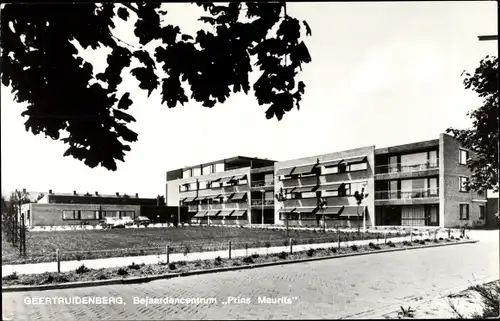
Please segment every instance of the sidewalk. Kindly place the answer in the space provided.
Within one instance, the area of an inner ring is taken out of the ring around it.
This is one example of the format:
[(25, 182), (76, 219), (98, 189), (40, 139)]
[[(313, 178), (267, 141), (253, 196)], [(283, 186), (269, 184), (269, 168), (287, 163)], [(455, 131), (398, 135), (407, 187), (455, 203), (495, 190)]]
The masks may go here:
[[(87, 267), (93, 269), (116, 267), (126, 266), (134, 263), (139, 264), (143, 263), (148, 264), (157, 264), (159, 261), (166, 262), (166, 254), (161, 255), (134, 256), (126, 257), (120, 257), (75, 261), (61, 261), (60, 266), (61, 272), (66, 272), (74, 270), (83, 264)], [(2, 265), (2, 278), (15, 272), (18, 274), (40, 274), (46, 272), (57, 272), (57, 262), (49, 262), (45, 263), (8, 265)], [(222, 251), (198, 252), (190, 253), (186, 255), (182, 253), (176, 253), (170, 254), (169, 262), (184, 261), (192, 261), (210, 259), (214, 259), (219, 256), (222, 258), (227, 258), (229, 254), (227, 249)], [(234, 249), (230, 252), (233, 258), (247, 256), (255, 253), (262, 255), (283, 252), (281, 251), (289, 252), (290, 246), (280, 246), (276, 247), (264, 248)], [(333, 247), (338, 247), (338, 242), (330, 243), (322, 243), (293, 245), (293, 251), (304, 251), (311, 248), (315, 249)], [(375, 238), (370, 240), (364, 240), (341, 242), (341, 247), (356, 245), (368, 245), (370, 242), (377, 243)], [(410, 240), (410, 236), (401, 237), (386, 239), (390, 240), (394, 243)], [(383, 238), (378, 241), (378, 244), (384, 244)], [(414, 237), (415, 238), (422, 239), (427, 237)], [(444, 235), (438, 235), (438, 237), (444, 237)]]

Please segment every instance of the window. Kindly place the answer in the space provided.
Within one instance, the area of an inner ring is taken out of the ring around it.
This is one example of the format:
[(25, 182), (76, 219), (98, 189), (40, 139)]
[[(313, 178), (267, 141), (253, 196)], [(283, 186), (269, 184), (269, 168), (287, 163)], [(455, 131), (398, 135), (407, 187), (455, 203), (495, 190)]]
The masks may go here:
[(358, 191), (360, 194), (364, 187), (364, 191), (365, 195), (367, 193), (366, 188), (366, 182), (360, 182), (358, 183), (352, 183), (347, 185), (350, 185), (350, 190), (352, 193), (353, 196), (356, 191)]
[(334, 197), (339, 196), (338, 191), (339, 190), (326, 190), (322, 192), (322, 197)]
[(80, 211), (76, 210), (64, 210), (63, 213), (63, 220), (75, 220), (79, 219), (80, 215)]
[(479, 206), (480, 211), (479, 218), (480, 219), (485, 219), (485, 206)]
[(465, 150), (460, 149), (459, 153), (459, 163), (465, 165), (467, 164), (467, 160), (469, 157), (469, 152)]
[(438, 182), (437, 178), (429, 178), (428, 180), (429, 196), (437, 196), (438, 194)]
[(220, 163), (218, 164), (214, 164), (213, 166), (214, 172), (224, 172), (224, 163)]
[(207, 189), (208, 187), (208, 181), (200, 181), (199, 184), (199, 189), (201, 190), (203, 189)]
[(366, 170), (368, 169), (368, 165), (367, 162), (363, 162), (363, 163), (350, 164), (349, 167), (349, 171), (357, 171)]
[(338, 196), (347, 196), (351, 195), (351, 189), (350, 185), (352, 184), (343, 184), (339, 187), (338, 192)]
[(191, 183), (190, 182), (187, 186), (189, 191), (196, 190), (197, 188), (197, 183), (195, 182)]
[(89, 210), (84, 210), (80, 211), (80, 219), (85, 220), (90, 220), (95, 219), (95, 211)]
[(280, 216), (280, 220), (284, 221), (288, 219), (289, 221), (294, 220), (299, 220), (299, 214), (297, 213), (282, 213), (281, 211)]
[(209, 188), (215, 189), (213, 188), (219, 188), (221, 187), (221, 183), (219, 182), (211, 182)]
[(459, 188), (460, 192), (468, 192), (466, 188), (466, 184), (468, 181), (469, 180), (468, 177), (461, 177), (463, 176), (459, 177), (459, 186), (460, 184)]
[(192, 175), (193, 177), (200, 176), (201, 176), (201, 167), (195, 167), (197, 168), (193, 168), (192, 171)]
[(398, 156), (390, 156), (389, 161), (389, 173), (395, 173), (399, 171), (399, 169)]
[(329, 174), (333, 174), (338, 173), (339, 169), (338, 166), (324, 166), (322, 172), (320, 172), (324, 175)]
[(184, 192), (188, 190), (188, 188), (186, 184), (183, 184), (179, 186), (179, 188), (180, 192)]
[(291, 193), (287, 193), (286, 195), (286, 199), (300, 199), (301, 197), (301, 193), (293, 192)]
[(210, 165), (206, 165), (203, 167), (202, 174), (205, 175), (213, 173), (213, 166), (211, 163)]
[(460, 220), (468, 220), (469, 218), (469, 204), (460, 204)]
[(436, 167), (438, 166), (437, 151), (433, 150), (435, 151), (429, 151), (428, 154), (428, 164), (430, 168)]
[(134, 218), (135, 216), (135, 211), (120, 211), (119, 213), (120, 217), (129, 217)]
[(346, 171), (346, 165), (344, 163), (340, 163), (338, 166), (338, 173), (345, 173)]
[(316, 192), (304, 192), (301, 194), (301, 198), (315, 198), (316, 196)]
[(191, 176), (191, 169), (185, 169), (183, 172), (183, 176), (181, 177), (186, 178), (192, 177)]
[(239, 179), (237, 184), (240, 185), (244, 185), (248, 184), (248, 180), (246, 179), (241, 179), (240, 181)]

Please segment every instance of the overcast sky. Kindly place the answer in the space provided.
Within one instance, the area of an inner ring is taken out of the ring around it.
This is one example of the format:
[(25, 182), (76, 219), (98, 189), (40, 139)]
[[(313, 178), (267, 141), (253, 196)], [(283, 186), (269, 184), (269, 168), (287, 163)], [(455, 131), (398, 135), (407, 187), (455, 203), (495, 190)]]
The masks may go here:
[[(465, 113), (481, 104), (473, 92), (464, 90), (461, 74), (464, 69), (473, 72), (484, 56), (497, 54), (497, 41), (479, 42), (477, 36), (483, 34), (497, 34), (497, 2), (429, 2), (329, 3), (325, 2), (291, 3), (287, 7), (290, 15), (309, 22), (313, 35), (305, 40), (313, 59), (300, 76), (307, 86), (300, 110), (287, 113), (282, 121), (265, 119), (265, 107), (259, 107), (253, 95), (238, 95), (209, 110), (196, 102), (172, 109), (162, 105), (158, 93), (147, 99), (135, 80), (126, 77), (121, 89), (131, 91), (134, 103), (130, 111), (137, 121), (130, 127), (139, 134), (139, 140), (131, 145), (132, 151), (126, 154), (124, 163), (119, 162), (116, 173), (100, 168), (91, 169), (75, 159), (62, 156), (68, 146), (25, 131), (21, 114), (25, 106), (14, 102), (9, 88), (1, 86), (1, 140), (2, 192), (24, 187), (29, 191), (45, 192), (49, 190), (64, 192), (138, 193), (142, 196), (153, 196), (165, 194), (165, 171), (237, 155), (282, 160), (304, 157), (371, 145), (381, 147), (437, 138), (448, 126), (467, 127), (472, 123)], [(169, 4), (169, 23), (179, 23), (184, 32), (196, 31), (200, 24), (195, 20), (199, 10), (192, 4)], [(121, 38), (131, 42), (131, 26), (121, 23), (117, 32)], [(87, 53), (86, 57), (99, 66), (98, 60), (106, 61), (106, 53)]]

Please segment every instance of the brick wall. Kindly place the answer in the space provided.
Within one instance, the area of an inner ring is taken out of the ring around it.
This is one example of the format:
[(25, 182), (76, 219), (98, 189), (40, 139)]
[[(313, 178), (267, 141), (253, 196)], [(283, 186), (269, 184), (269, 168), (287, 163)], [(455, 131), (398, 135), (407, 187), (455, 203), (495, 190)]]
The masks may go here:
[[(460, 144), (452, 136), (445, 134), (441, 134), (440, 137), (440, 199), (442, 206), (440, 206), (440, 218), (441, 226), (448, 227), (454, 227), (467, 225), (470, 226), (480, 226), (485, 224), (485, 219), (479, 219), (480, 215), (480, 206), (485, 206), (486, 202), (480, 202), (486, 200), (486, 196), (472, 191), (464, 192), (460, 191), (459, 177), (462, 176), (470, 177), (471, 173), (467, 166), (459, 163), (459, 156)], [(460, 220), (460, 204), (469, 204), (469, 220)]]
[(30, 223), (32, 227), (37, 226), (52, 226), (75, 225), (79, 225), (84, 221), (88, 221), (90, 225), (95, 225), (99, 223), (99, 219), (89, 220), (91, 219), (77, 220), (63, 220), (63, 211), (68, 210), (89, 210), (96, 211), (100, 210), (105, 211), (135, 211), (135, 217), (139, 216), (141, 213), (141, 207), (138, 205), (106, 205), (84, 204), (41, 204), (33, 203), (29, 206), (30, 214)]

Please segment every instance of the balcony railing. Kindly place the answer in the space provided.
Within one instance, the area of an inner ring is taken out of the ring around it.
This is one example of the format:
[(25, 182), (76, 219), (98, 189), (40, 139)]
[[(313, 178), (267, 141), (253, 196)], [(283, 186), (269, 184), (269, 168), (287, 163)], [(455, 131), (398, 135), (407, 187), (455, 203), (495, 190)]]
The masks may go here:
[(254, 187), (269, 187), (274, 186), (274, 181), (270, 181), (261, 180), (257, 181), (252, 181), (251, 186)]
[(424, 189), (408, 191), (396, 190), (398, 191), (375, 191), (375, 200), (383, 200), (406, 199), (417, 199), (424, 198), (439, 197), (439, 189)]
[(382, 165), (375, 166), (375, 174), (387, 174), (394, 173), (413, 172), (422, 171), (432, 169), (437, 169), (439, 165), (439, 160), (429, 161), (424, 163), (408, 165), (401, 163)]
[(264, 206), (269, 205), (274, 205), (274, 200), (264, 200), (264, 202), (260, 199), (252, 199), (251, 204), (252, 205), (258, 206), (262, 206), (262, 202)]

